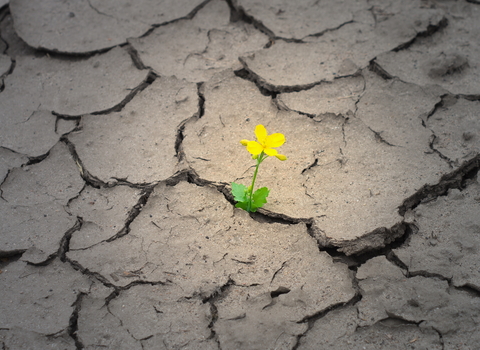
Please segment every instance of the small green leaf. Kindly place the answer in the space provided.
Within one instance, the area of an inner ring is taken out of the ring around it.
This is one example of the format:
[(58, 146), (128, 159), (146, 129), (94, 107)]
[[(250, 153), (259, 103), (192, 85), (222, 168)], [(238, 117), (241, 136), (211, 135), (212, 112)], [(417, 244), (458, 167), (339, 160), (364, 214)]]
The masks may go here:
[(247, 210), (248, 206), (248, 203), (246, 202), (239, 202), (237, 203), (236, 203), (235, 207), (238, 208), (240, 208), (246, 211), (249, 211)]
[(246, 186), (242, 184), (238, 184), (233, 182), (231, 183), (232, 189), (232, 195), (234, 196), (234, 200), (238, 202), (247, 202), (247, 194), (248, 190)]
[(257, 208), (259, 208), (263, 206), (267, 202), (266, 198), (268, 197), (269, 193), (270, 190), (266, 187), (262, 187), (254, 192), (253, 195), (252, 212), (255, 212)]

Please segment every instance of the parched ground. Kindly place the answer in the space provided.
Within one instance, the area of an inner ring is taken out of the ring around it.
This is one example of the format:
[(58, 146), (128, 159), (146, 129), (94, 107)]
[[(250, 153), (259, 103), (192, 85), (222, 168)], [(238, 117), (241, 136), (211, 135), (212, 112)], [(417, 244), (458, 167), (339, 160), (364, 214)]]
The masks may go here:
[[(97, 349), (286, 350), (361, 349), (476, 350), (480, 343), (480, 25), (480, 3), (476, 0), (270, 0), (137, 0), (2, 0), (0, 10), (0, 350), (30, 349), (89, 350)], [(253, 138), (258, 123), (287, 137), (280, 150), (289, 160), (268, 159), (261, 165), (257, 185), (271, 188), (267, 204), (254, 215), (235, 208), (230, 182), (251, 183), (254, 162), (239, 141)]]

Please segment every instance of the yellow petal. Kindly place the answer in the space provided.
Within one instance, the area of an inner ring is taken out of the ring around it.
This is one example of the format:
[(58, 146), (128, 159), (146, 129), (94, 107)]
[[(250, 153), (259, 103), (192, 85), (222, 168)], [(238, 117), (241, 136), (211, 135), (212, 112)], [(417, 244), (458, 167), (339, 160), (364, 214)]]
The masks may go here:
[(278, 154), (277, 150), (271, 148), (267, 148), (265, 149), (264, 150), (265, 154), (267, 154), (269, 156), (276, 156)]
[(277, 154), (276, 156), (279, 160), (283, 161), (287, 160), (287, 157), (286, 156), (281, 154)]
[(240, 142), (243, 146), (247, 146), (247, 145), (249, 141), (247, 140), (241, 140)]
[(260, 154), (263, 150), (263, 148), (258, 142), (254, 141), (248, 141), (247, 146), (247, 151), (251, 153), (252, 155), (256, 155)]
[(265, 146), (268, 147), (279, 147), (283, 145), (285, 141), (285, 137), (283, 134), (279, 133), (275, 133), (266, 137)]
[(266, 128), (263, 125), (259, 124), (261, 125), (257, 125), (255, 129), (255, 134), (258, 142), (263, 145), (265, 144), (265, 140), (267, 139), (267, 132)]

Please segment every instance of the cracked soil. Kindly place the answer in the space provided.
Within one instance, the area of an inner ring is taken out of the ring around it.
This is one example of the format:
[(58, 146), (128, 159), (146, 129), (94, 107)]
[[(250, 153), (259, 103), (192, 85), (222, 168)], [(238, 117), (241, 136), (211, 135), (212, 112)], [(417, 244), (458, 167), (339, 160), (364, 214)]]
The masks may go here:
[[(6, 0), (0, 2), (0, 350), (28, 349), (91, 350), (95, 349), (288, 350), (358, 349), (477, 350), (480, 343), (480, 174), (480, 3), (472, 0), (310, 0), (292, 1), (214, 0), (120, 1)], [(271, 189), (267, 204), (252, 215), (235, 208), (230, 182), (250, 183), (254, 163), (239, 141), (252, 138), (257, 123), (287, 136), (281, 150), (288, 161), (266, 160), (256, 183)]]

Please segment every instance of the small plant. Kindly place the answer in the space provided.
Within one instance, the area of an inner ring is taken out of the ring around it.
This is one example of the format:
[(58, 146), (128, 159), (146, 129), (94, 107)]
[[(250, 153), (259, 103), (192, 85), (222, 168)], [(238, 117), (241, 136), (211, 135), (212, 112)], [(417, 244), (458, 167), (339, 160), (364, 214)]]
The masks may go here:
[(275, 133), (268, 136), (266, 128), (262, 125), (257, 125), (255, 129), (255, 134), (258, 141), (241, 140), (240, 142), (247, 150), (252, 155), (252, 159), (256, 160), (256, 165), (251, 185), (247, 188), (245, 185), (232, 182), (232, 193), (236, 202), (235, 206), (245, 210), (248, 212), (256, 212), (257, 208), (262, 207), (267, 201), (266, 199), (270, 191), (267, 187), (262, 187), (254, 192), (254, 186), (258, 172), (259, 166), (264, 160), (270, 156), (274, 156), (283, 161), (288, 158), (284, 155), (278, 154), (277, 150), (273, 148), (282, 146), (285, 141), (285, 136), (280, 133)]

